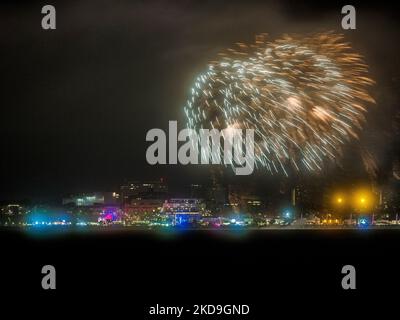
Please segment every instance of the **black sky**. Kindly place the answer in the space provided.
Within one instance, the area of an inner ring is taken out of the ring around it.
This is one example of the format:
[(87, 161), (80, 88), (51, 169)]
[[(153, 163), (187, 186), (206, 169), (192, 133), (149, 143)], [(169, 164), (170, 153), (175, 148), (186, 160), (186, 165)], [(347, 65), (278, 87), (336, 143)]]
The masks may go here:
[[(57, 28), (54, 32), (41, 30), (41, 7), (45, 4), (39, 1), (15, 2), (2, 2), (0, 13), (1, 57), (0, 68), (1, 80), (0, 173), (0, 199), (53, 196), (72, 191), (115, 189), (124, 179), (151, 179), (163, 176), (174, 183), (183, 184), (202, 179), (206, 174), (205, 168), (176, 166), (158, 167), (148, 166), (145, 157), (146, 144), (145, 135), (150, 128), (166, 128), (169, 120), (178, 120), (179, 126), (184, 127), (183, 107), (193, 79), (218, 52), (238, 41), (251, 42), (257, 33), (268, 32), (273, 38), (285, 33), (306, 33), (332, 30), (344, 33), (355, 49), (363, 54), (377, 83), (373, 93), (378, 103), (368, 114), (368, 122), (360, 142), (375, 155), (383, 172), (387, 171), (397, 152), (391, 131), (399, 100), (399, 9), (388, 1), (352, 2), (357, 8), (357, 30), (345, 31), (340, 28), (342, 2), (321, 5), (316, 2), (282, 1), (50, 1), (57, 9)], [(354, 164), (359, 161), (358, 154), (352, 146), (346, 153), (343, 170), (349, 174), (356, 171)]]

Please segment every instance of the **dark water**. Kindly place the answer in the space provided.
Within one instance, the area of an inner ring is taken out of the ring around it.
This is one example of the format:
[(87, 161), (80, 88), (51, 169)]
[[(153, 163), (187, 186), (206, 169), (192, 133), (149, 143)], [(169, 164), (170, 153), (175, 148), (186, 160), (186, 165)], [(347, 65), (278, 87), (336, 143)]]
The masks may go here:
[[(251, 318), (263, 319), (265, 314), (271, 311), (291, 312), (295, 309), (299, 313), (313, 314), (318, 306), (325, 306), (330, 313), (340, 314), (346, 306), (352, 314), (357, 315), (373, 306), (379, 307), (385, 300), (385, 309), (392, 305), (387, 302), (396, 297), (392, 292), (398, 292), (400, 281), (399, 244), (400, 230), (267, 230), (194, 231), (165, 232), (130, 230), (120, 231), (105, 229), (96, 231), (23, 233), (16, 230), (0, 230), (2, 290), (10, 301), (19, 303), (23, 301), (30, 306), (50, 304), (59, 308), (69, 306), (64, 312), (72, 312), (71, 306), (80, 305), (87, 314), (108, 312), (118, 314), (127, 308), (135, 320), (145, 318), (148, 307), (155, 304), (186, 305), (199, 304), (248, 304), (251, 308)], [(55, 265), (57, 272), (57, 288), (54, 292), (41, 290), (41, 267), (46, 264)], [(347, 264), (355, 265), (357, 272), (357, 290), (347, 292), (341, 288), (341, 267)]]

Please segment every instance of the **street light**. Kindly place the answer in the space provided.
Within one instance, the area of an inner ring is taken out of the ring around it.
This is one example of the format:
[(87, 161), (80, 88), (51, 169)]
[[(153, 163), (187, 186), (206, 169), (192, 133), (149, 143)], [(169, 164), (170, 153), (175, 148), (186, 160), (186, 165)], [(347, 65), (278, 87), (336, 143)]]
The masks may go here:
[[(343, 220), (344, 215), (344, 211), (348, 204), (348, 202), (346, 194), (343, 192), (335, 192), (333, 195), (332, 199), (332, 203), (333, 211), (335, 211), (337, 216), (338, 214)], [(351, 221), (351, 216), (350, 219)]]
[(341, 193), (336, 193), (336, 195), (335, 193), (333, 197), (332, 201), (333, 199), (333, 204), (334, 206), (338, 206), (340, 207), (344, 205), (345, 203), (345, 198), (343, 194)]
[(364, 211), (370, 209), (372, 204), (372, 197), (369, 193), (365, 191), (361, 191), (361, 192), (356, 193), (354, 204), (355, 208), (360, 211)]
[(353, 204), (356, 211), (361, 214), (371, 213), (372, 217), (372, 224), (374, 220), (374, 213), (368, 211), (373, 211), (374, 198), (372, 193), (369, 190), (364, 189), (357, 191), (354, 195)]

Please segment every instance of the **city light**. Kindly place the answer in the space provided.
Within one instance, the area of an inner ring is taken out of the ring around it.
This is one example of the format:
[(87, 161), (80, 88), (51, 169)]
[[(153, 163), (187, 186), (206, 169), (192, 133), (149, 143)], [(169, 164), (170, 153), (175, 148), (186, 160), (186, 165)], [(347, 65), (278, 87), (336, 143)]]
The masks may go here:
[(347, 202), (347, 198), (344, 192), (337, 192), (333, 194), (332, 201), (333, 206), (338, 209), (343, 207), (348, 204)]
[(370, 191), (366, 189), (362, 189), (355, 192), (353, 198), (353, 203), (354, 209), (358, 212), (364, 212), (364, 213), (373, 209), (374, 203), (374, 197), (371, 191)]
[[(166, 192), (167, 188), (162, 182), (128, 184), (130, 188), (125, 188), (120, 199), (128, 199), (127, 195), (133, 198), (128, 204), (120, 202), (81, 205), (70, 198), (65, 199), (62, 206), (34, 206), (28, 209), (22, 206), (6, 205), (1, 209), (0, 225), (44, 230), (52, 227), (63, 226), (56, 230), (66, 230), (75, 227), (79, 230), (93, 228), (104, 228), (120, 226), (121, 228), (172, 229), (215, 229), (219, 230), (241, 228), (259, 229), (278, 228), (282, 229), (311, 228), (337, 228), (384, 227), (388, 228), (398, 226), (398, 214), (382, 214), (382, 207), (377, 206), (377, 200), (374, 192), (368, 187), (358, 188), (342, 188), (333, 193), (328, 190), (324, 193), (320, 193), (321, 199), (317, 198), (318, 193), (310, 195), (309, 199), (316, 203), (326, 198), (330, 199), (330, 206), (323, 205), (313, 211), (304, 208), (304, 195), (308, 195), (305, 190), (297, 189), (296, 202), (288, 201), (284, 207), (267, 208), (259, 198), (244, 201), (241, 205), (237, 199), (230, 201), (224, 210), (219, 211), (214, 207), (208, 205), (209, 199), (197, 198), (167, 198)], [(107, 199), (101, 193), (97, 193), (98, 199)], [(154, 189), (158, 190), (155, 199), (153, 193)], [(287, 194), (290, 199), (292, 194)], [(197, 184), (197, 190), (201, 187)]]

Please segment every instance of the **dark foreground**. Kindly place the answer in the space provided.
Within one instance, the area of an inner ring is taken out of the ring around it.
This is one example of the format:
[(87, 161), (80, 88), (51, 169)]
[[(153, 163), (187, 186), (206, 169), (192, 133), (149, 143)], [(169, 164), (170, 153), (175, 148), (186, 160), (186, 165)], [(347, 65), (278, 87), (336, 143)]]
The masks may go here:
[[(17, 230), (1, 229), (0, 233), (1, 253), (0, 273), (2, 278), (1, 286), (3, 306), (25, 315), (39, 314), (45, 316), (47, 308), (57, 309), (60, 313), (79, 316), (111, 315), (113, 319), (131, 319), (166, 319), (166, 317), (148, 315), (149, 307), (157, 304), (187, 306), (198, 304), (249, 304), (251, 313), (241, 319), (268, 319), (273, 314), (279, 313), (284, 319), (288, 315), (321, 315), (321, 309), (330, 314), (358, 317), (369, 313), (373, 308), (381, 313), (393, 310), (398, 314), (398, 296), (400, 280), (399, 244), (400, 230), (264, 230), (246, 231), (240, 230), (218, 231), (193, 230), (176, 232), (136, 231), (129, 230), (117, 232), (110, 230), (49, 234), (39, 233), (23, 233)], [(57, 290), (47, 292), (41, 288), (41, 267), (47, 264), (55, 265), (57, 273)], [(341, 286), (341, 268), (348, 264), (355, 266), (357, 289), (344, 291)], [(217, 316), (203, 315), (196, 318), (221, 318)], [(190, 315), (185, 314), (181, 319), (189, 319)]]

